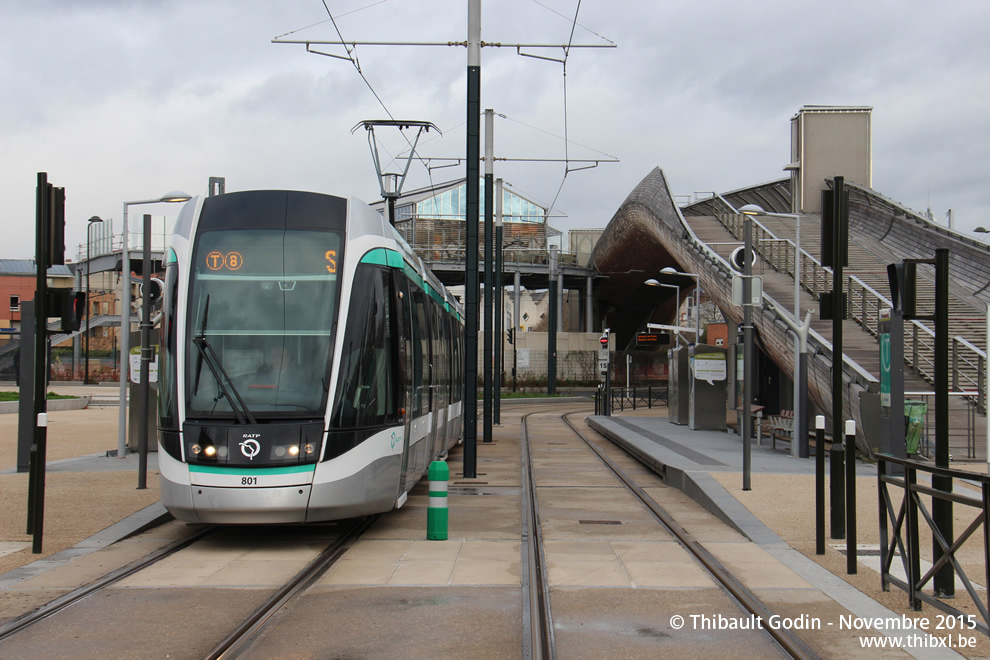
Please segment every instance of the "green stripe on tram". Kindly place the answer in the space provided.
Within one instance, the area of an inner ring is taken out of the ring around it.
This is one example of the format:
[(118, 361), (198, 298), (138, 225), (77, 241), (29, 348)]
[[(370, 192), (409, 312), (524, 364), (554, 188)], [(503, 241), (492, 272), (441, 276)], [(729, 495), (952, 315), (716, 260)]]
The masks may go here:
[(404, 262), (401, 254), (396, 251), (385, 248), (376, 248), (371, 250), (362, 257), (361, 263), (367, 263), (375, 265), (381, 265), (396, 268), (403, 268)]
[[(413, 266), (404, 260), (399, 252), (385, 248), (374, 248), (365, 254), (361, 259), (360, 263), (365, 263), (401, 269), (408, 278), (417, 286), (422, 289), (434, 300), (444, 308), (446, 312), (450, 313), (454, 312), (453, 308), (437, 290), (417, 272)], [(461, 315), (457, 314), (458, 319), (463, 321)]]
[(215, 474), (237, 476), (267, 476), (302, 473), (315, 471), (315, 464), (268, 468), (245, 469), (226, 467), (198, 465), (190, 464), (189, 467), (190, 472), (209, 474)]

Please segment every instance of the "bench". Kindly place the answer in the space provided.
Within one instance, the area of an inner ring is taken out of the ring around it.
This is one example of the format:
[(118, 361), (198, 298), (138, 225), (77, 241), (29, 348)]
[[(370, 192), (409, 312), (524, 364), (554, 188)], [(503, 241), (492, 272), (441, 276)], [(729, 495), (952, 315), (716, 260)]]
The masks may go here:
[(781, 410), (779, 414), (768, 416), (767, 421), (760, 424), (760, 429), (761, 435), (764, 433), (770, 437), (772, 448), (775, 449), (776, 440), (791, 442), (793, 437), (794, 421), (794, 410)]

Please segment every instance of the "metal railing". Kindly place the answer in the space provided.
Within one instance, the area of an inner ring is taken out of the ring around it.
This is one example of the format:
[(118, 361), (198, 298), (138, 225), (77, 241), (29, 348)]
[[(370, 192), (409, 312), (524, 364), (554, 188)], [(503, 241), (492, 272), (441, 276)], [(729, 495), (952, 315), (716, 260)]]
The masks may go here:
[[(667, 385), (653, 385), (630, 387), (611, 387), (610, 411), (624, 411), (627, 407), (634, 411), (640, 408), (651, 409), (655, 406), (667, 406)], [(602, 414), (605, 395), (605, 385), (601, 382), (596, 389), (595, 398), (595, 414)]]
[[(909, 606), (918, 611), (926, 603), (958, 619), (961, 629), (977, 629), (990, 636), (990, 618), (985, 588), (982, 597), (964, 569), (961, 548), (969, 541), (982, 546), (981, 578), (990, 580), (990, 476), (939, 467), (877, 453), (881, 568), (882, 589), (887, 592), (892, 584), (908, 593)], [(951, 567), (979, 613), (980, 621), (925, 591), (936, 575), (947, 566)], [(945, 539), (932, 514), (936, 500), (973, 508), (976, 514), (972, 522), (953, 538)], [(941, 555), (922, 576), (919, 513), (925, 521)], [(950, 490), (941, 490), (918, 482), (918, 474), (951, 479)], [(905, 579), (892, 574), (893, 560), (899, 556)], [(888, 466), (902, 466), (904, 477), (890, 476)], [(903, 489), (903, 496), (895, 509), (898, 498), (891, 497), (890, 487)], [(978, 487), (980, 497), (968, 496), (969, 484)], [(926, 504), (924, 497), (931, 497), (931, 507)]]
[[(951, 359), (953, 374), (953, 391), (967, 391), (967, 400), (983, 415), (987, 410), (986, 373), (988, 354), (961, 335), (951, 337)], [(879, 336), (879, 325), (883, 312), (892, 308), (890, 300), (855, 275), (847, 275), (845, 285), (850, 318), (873, 336)], [(929, 382), (934, 383), (935, 332), (923, 322), (912, 320), (905, 323), (905, 361), (917, 375)], [(779, 238), (756, 218), (749, 217), (753, 228), (753, 247), (771, 269), (794, 277), (796, 248), (792, 240)], [(817, 297), (832, 290), (832, 271), (806, 250), (801, 249), (801, 287)], [(717, 218), (734, 237), (741, 240), (745, 218), (723, 199), (716, 196), (714, 205)]]

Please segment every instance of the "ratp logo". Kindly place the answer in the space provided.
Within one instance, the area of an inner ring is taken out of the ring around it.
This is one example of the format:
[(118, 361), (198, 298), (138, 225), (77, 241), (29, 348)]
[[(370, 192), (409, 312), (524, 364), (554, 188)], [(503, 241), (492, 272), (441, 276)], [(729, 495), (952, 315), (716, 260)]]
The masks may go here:
[(249, 438), (239, 443), (240, 450), (244, 456), (251, 460), (260, 452), (260, 444), (255, 438)]

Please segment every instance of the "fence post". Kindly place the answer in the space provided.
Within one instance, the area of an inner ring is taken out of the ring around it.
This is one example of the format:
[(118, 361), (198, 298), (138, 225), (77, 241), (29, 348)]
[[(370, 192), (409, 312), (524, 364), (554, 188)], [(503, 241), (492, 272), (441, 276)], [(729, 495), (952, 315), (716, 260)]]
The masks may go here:
[(877, 473), (878, 475), (877, 484), (879, 524), (881, 589), (886, 592), (890, 590), (887, 580), (888, 534), (888, 521), (886, 504), (884, 494), (887, 488), (886, 484), (883, 480), (889, 473), (886, 462), (882, 456), (877, 456)]
[(916, 468), (910, 465), (906, 465), (905, 476), (905, 492), (904, 497), (908, 498), (907, 504), (907, 532), (908, 540), (907, 544), (908, 560), (909, 606), (916, 611), (921, 611), (923, 602), (916, 595), (921, 574), (920, 570), (918, 513), (914, 490), (917, 481)]

